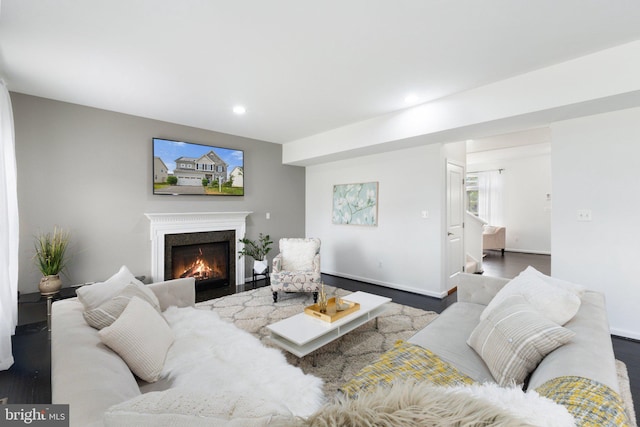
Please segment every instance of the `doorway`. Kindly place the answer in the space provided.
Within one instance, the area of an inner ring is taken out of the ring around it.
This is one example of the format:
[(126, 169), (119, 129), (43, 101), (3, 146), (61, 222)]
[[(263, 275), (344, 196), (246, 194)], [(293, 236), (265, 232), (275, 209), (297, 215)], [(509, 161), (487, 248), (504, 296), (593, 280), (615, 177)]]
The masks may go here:
[(464, 271), (464, 260), (465, 256), (464, 251), (464, 220), (465, 190), (464, 185), (465, 167), (447, 160), (446, 173), (446, 200), (447, 236), (446, 243), (447, 247), (446, 254), (446, 261), (447, 289), (454, 287), (453, 280), (453, 276), (458, 273)]

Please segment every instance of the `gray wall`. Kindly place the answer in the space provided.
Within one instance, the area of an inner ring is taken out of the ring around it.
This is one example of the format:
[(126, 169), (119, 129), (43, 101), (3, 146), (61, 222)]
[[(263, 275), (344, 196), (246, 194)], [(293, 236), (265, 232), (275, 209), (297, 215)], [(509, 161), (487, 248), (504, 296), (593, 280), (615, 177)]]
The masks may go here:
[[(64, 285), (104, 280), (117, 271), (121, 265), (127, 265), (134, 274), (150, 277), (151, 263), (151, 249), (146, 212), (200, 212), (253, 211), (247, 220), (247, 236), (255, 239), (259, 232), (269, 233), (275, 242), (270, 258), (277, 253), (277, 239), (287, 236), (305, 236), (305, 168), (283, 165), (281, 145), (56, 101), (12, 92), (16, 140), (20, 221), (20, 253), (19, 290), (24, 293), (35, 292), (41, 275), (33, 263), (33, 236), (40, 231), (49, 232), (56, 224), (72, 232), (71, 261), (66, 275), (62, 277)], [(152, 194), (152, 136), (245, 150), (245, 197), (161, 196)], [(271, 220), (265, 219), (267, 211), (271, 213)], [(247, 275), (252, 263), (247, 261)]]

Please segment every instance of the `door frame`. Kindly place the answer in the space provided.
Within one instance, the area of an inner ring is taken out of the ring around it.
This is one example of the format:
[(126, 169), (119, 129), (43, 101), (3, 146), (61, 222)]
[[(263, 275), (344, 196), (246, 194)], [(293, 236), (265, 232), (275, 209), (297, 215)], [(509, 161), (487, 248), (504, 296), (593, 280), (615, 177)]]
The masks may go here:
[(461, 204), (459, 213), (462, 225), (460, 232), (460, 244), (462, 252), (460, 261), (461, 263), (461, 272), (464, 272), (465, 268), (464, 226), (464, 217), (466, 202), (465, 180), (466, 178), (466, 164), (447, 158), (445, 161), (445, 196), (445, 209), (444, 222), (443, 243), (444, 265), (444, 282), (446, 286), (445, 291), (449, 293), (455, 286), (451, 278), (450, 270), (449, 241), (449, 217), (450, 203), (449, 180), (449, 164), (461, 169), (462, 178), (461, 185)]

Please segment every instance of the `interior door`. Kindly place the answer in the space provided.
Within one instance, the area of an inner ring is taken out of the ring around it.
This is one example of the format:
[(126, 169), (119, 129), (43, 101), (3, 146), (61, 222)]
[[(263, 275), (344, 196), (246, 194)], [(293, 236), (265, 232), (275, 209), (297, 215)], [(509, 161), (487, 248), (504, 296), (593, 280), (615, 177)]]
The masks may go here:
[(465, 192), (464, 187), (464, 167), (447, 161), (446, 193), (447, 213), (446, 211), (447, 223), (447, 238), (446, 242), (447, 248), (447, 281), (448, 289), (453, 288), (452, 276), (459, 272), (464, 271), (465, 260), (464, 251), (464, 196)]

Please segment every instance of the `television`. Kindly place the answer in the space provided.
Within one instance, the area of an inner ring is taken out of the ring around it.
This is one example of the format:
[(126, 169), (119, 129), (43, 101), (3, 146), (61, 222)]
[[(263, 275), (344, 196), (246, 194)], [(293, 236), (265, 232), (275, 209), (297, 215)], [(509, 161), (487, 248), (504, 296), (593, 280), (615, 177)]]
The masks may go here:
[(216, 196), (244, 196), (244, 154), (242, 150), (218, 147), (182, 141), (177, 141), (153, 137), (153, 195), (193, 195)]

